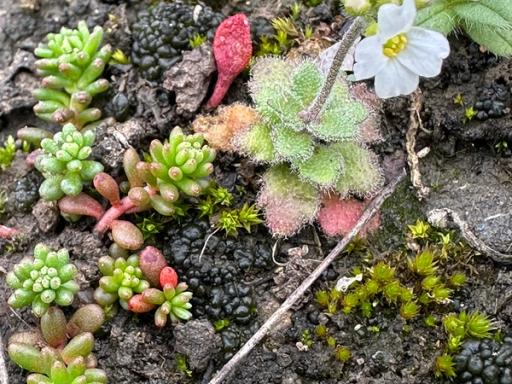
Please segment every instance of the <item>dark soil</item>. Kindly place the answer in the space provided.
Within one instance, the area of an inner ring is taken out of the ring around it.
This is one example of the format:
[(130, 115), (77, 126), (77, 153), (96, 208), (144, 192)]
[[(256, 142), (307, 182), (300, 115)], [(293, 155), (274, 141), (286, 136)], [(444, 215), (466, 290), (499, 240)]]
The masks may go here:
[[(201, 259), (199, 255), (207, 237), (213, 232), (209, 224), (192, 209), (186, 219), (167, 222), (149, 242), (158, 247), (192, 289), (194, 318), (215, 322), (228, 319), (230, 324), (218, 332), (222, 345), (202, 345), (210, 358), (205, 368), (188, 373), (178, 370), (174, 328), (155, 329), (151, 315), (138, 316), (122, 311), (97, 334), (95, 351), (99, 366), (107, 371), (111, 384), (146, 383), (150, 384), (205, 383), (253, 333), (334, 246), (337, 240), (320, 237), (315, 226), (309, 226), (294, 238), (276, 241), (261, 225), (251, 234), (243, 232), (236, 238), (227, 238), (220, 232), (212, 236)], [(358, 315), (325, 315), (316, 304), (311, 291), (280, 325), (242, 364), (232, 378), (232, 383), (328, 384), (333, 383), (435, 383), (432, 365), (444, 335), (441, 328), (426, 328), (421, 318), (406, 324), (394, 310), (386, 308), (367, 320)], [(470, 159), (489, 159), (482, 171), (501, 178), (501, 185), (511, 190), (512, 172), (510, 150), (497, 152), (495, 145), (504, 140), (512, 141), (512, 122), (510, 118), (512, 75), (511, 62), (480, 52), (477, 46), (461, 37), (452, 41), (453, 53), (446, 62), (441, 76), (422, 83), (424, 106), (421, 115), (424, 130), (420, 132), (417, 150), (429, 145), (432, 152), (424, 162), (425, 181), (434, 187), (439, 181), (438, 174), (453, 171), (451, 164), (458, 164), (459, 186), (478, 179), (478, 170), (467, 175), (464, 171)], [(31, 52), (45, 35), (63, 26), (73, 26), (82, 18), (89, 23), (108, 26), (107, 40), (127, 53), (131, 47), (129, 29), (137, 10), (148, 5), (133, 1), (66, 0), (27, 1), (39, 5), (36, 10), (22, 8), (19, 2), (0, 0), (0, 139), (27, 125), (42, 125), (32, 113), (30, 90), (37, 86), (30, 62), (34, 60)], [(9, 198), (0, 222), (20, 228), (27, 235), (14, 243), (0, 242), (0, 334), (4, 343), (14, 332), (36, 326), (36, 320), (28, 310), (14, 311), (5, 304), (10, 293), (2, 277), (40, 242), (68, 248), (80, 271), (81, 292), (74, 306), (90, 302), (99, 277), (96, 266), (97, 259), (106, 254), (110, 239), (96, 239), (91, 232), (92, 222), (84, 219), (69, 225), (50, 208), (33, 210), (38, 200), (39, 174), (27, 166), (21, 151), (11, 167), (0, 174), (0, 188)], [(145, 134), (134, 136), (133, 146), (144, 149), (151, 138), (162, 138), (176, 125), (186, 126), (191, 116), (177, 116), (173, 95), (158, 84), (140, 80), (134, 67), (128, 66), (110, 66), (105, 75), (112, 83), (112, 89), (97, 102), (107, 114), (121, 121), (143, 122)], [(512, 271), (476, 255), (468, 285), (456, 294), (448, 310), (478, 309), (493, 317), (505, 335), (512, 335), (512, 306), (509, 300), (512, 289)], [(403, 182), (382, 210), (382, 231), (367, 240), (375, 258), (383, 258), (404, 247), (406, 226), (425, 216), (427, 207), (449, 204), (437, 189), (428, 205), (419, 203), (409, 182)], [(403, 161), (409, 102), (406, 97), (385, 103), (382, 131), (385, 141), (375, 147), (385, 164)], [(224, 154), (217, 159), (216, 181), (232, 191), (239, 201), (253, 201), (258, 188), (258, 170), (245, 160)], [(352, 359), (344, 364), (334, 360), (331, 349), (317, 339), (307, 352), (297, 346), (305, 330), (312, 330), (318, 323), (327, 323), (337, 340), (352, 351)], [(349, 274), (352, 267), (361, 265), (361, 254), (353, 253), (341, 257), (324, 274), (313, 290), (332, 286), (338, 277)], [(483, 239), (497, 242), (502, 251), (511, 250), (510, 217), (488, 228), (478, 227), (478, 233)], [(488, 116), (464, 122), (465, 108), (479, 103)], [(25, 383), (26, 373), (8, 362), (9, 384)], [(258, 1), (244, 3), (246, 11), (261, 15), (269, 11)], [(227, 98), (232, 102), (246, 95), (243, 87), (236, 86)], [(329, 17), (329, 6), (312, 12), (317, 19)], [(462, 95), (465, 105), (457, 105), (452, 101), (457, 94)], [(108, 15), (118, 15), (118, 23), (113, 27)], [(114, 174), (119, 167), (114, 158), (109, 164)], [(510, 216), (510, 199), (501, 210)], [(451, 199), (478, 198), (461, 193)], [(107, 150), (98, 148), (97, 157), (107, 156)], [(495, 107), (501, 110), (494, 118), (489, 111)], [(234, 7), (217, 7), (227, 14)], [(489, 99), (492, 105), (485, 110), (483, 103)], [(234, 2), (240, 11), (243, 2)]]

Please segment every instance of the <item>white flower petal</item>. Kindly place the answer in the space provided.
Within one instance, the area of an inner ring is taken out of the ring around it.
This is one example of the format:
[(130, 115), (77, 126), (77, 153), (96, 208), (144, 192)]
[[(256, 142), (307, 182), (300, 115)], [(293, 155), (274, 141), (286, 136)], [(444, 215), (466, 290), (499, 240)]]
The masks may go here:
[(406, 48), (397, 56), (397, 60), (413, 72), (424, 77), (432, 77), (436, 76), (441, 72), (442, 60), (448, 56), (450, 52), (449, 44), (445, 36), (437, 32), (421, 28), (413, 27), (407, 35), (408, 41)]
[(383, 48), (381, 43), (377, 36), (372, 36), (362, 40), (356, 47), (355, 52), (355, 62), (353, 69), (355, 78), (358, 80), (362, 80), (370, 78), (374, 76), (382, 69), (389, 59), (383, 53)]
[(385, 4), (380, 7), (378, 13), (378, 24), (379, 30), (378, 35), (382, 43), (384, 43), (391, 38), (401, 33), (409, 31), (413, 25), (416, 17), (416, 9), (415, 0), (404, 0), (403, 5), (399, 6), (394, 4)]
[(385, 66), (375, 77), (375, 91), (377, 96), (384, 99), (401, 95), (407, 95), (413, 92), (417, 87), (419, 83), (419, 76), (408, 69), (396, 60), (389, 60)]

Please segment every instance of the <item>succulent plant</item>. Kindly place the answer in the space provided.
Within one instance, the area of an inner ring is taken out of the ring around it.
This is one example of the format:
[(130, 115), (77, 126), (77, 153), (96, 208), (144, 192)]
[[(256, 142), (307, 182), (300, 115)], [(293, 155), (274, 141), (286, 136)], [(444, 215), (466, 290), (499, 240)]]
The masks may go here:
[(101, 75), (112, 54), (112, 48), (108, 45), (101, 47), (103, 36), (103, 29), (97, 25), (91, 33), (85, 22), (80, 21), (76, 30), (62, 27), (59, 33), (49, 33), (46, 42), (40, 44), (35, 50), (35, 55), (42, 59), (36, 61), (37, 74), (43, 77), (42, 83), (43, 87), (35, 90), (33, 94), (39, 102), (34, 107), (34, 113), (44, 120), (61, 124), (70, 122), (80, 129), (89, 123), (100, 119), (101, 111), (96, 108), (88, 108), (94, 96), (107, 90), (110, 84), (104, 79), (98, 79)]
[(143, 313), (148, 312), (157, 307), (155, 314), (155, 325), (159, 327), (164, 327), (167, 323), (169, 317), (173, 324), (183, 320), (188, 320), (193, 316), (189, 310), (193, 305), (189, 302), (192, 297), (192, 293), (187, 291), (188, 286), (185, 282), (178, 283), (178, 274), (170, 267), (166, 266), (160, 271), (159, 280), (159, 284), (162, 289), (154, 288), (149, 288), (143, 291), (142, 294), (134, 295), (129, 302), (129, 310), (138, 313)]
[(324, 107), (318, 117), (311, 122), (305, 122), (299, 114), (312, 103), (324, 83), (324, 76), (312, 61), (294, 62), (276, 58), (261, 58), (253, 65), (249, 86), (253, 100), (262, 120), (254, 124), (250, 128), (235, 134), (234, 140), (239, 151), (259, 163), (269, 164), (271, 168), (263, 178), (264, 184), (258, 204), (266, 210), (267, 224), (274, 234), (287, 236), (296, 232), (306, 223), (314, 220), (319, 209), (321, 194), (328, 192), (346, 198), (350, 193), (362, 196), (370, 194), (380, 187), (383, 181), (376, 157), (366, 146), (365, 124), (370, 115), (369, 105), (352, 97), (347, 83), (341, 77), (336, 81)]
[(9, 286), (14, 289), (14, 293), (9, 297), (8, 302), (11, 307), (16, 308), (20, 308), (31, 305), (33, 313), (39, 317), (45, 314), (52, 303), (62, 306), (69, 306), (73, 302), (74, 296), (80, 288), (75, 280), (77, 269), (74, 265), (70, 263), (69, 254), (66, 249), (61, 249), (56, 252), (43, 244), (37, 244), (34, 249), (34, 255), (33, 259), (25, 260), (15, 266), (13, 270), (7, 274), (6, 281)]
[(42, 173), (46, 180), (40, 186), (39, 193), (43, 199), (52, 201), (60, 199), (65, 195), (77, 196), (82, 190), (84, 185), (92, 180), (96, 174), (102, 171), (103, 167), (101, 163), (91, 160), (87, 160), (92, 151), (91, 147), (95, 138), (94, 132), (90, 131), (80, 133), (73, 124), (65, 124), (61, 131), (55, 134), (52, 139), (46, 138), (41, 141), (41, 146), (44, 152), (37, 157), (35, 165), (38, 170)]
[(92, 353), (94, 345), (94, 338), (92, 333), (98, 330), (105, 320), (103, 310), (98, 305), (90, 304), (80, 308), (74, 313), (69, 322), (67, 322), (63, 312), (57, 307), (51, 307), (41, 318), (41, 331), (34, 331), (15, 333), (9, 340), (7, 349), (11, 359), (22, 368), (35, 373), (28, 377), (27, 384), (50, 384), (107, 383), (106, 375), (102, 370), (96, 369), (96, 360)]
[(99, 286), (94, 293), (94, 297), (97, 303), (104, 307), (114, 304), (118, 299), (120, 304), (124, 309), (128, 310), (128, 300), (136, 293), (141, 293), (150, 286), (149, 282), (145, 280), (142, 272), (139, 266), (139, 255), (132, 255), (126, 259), (122, 257), (115, 258), (108, 256), (101, 257), (98, 262), (99, 270), (103, 276), (99, 282)]

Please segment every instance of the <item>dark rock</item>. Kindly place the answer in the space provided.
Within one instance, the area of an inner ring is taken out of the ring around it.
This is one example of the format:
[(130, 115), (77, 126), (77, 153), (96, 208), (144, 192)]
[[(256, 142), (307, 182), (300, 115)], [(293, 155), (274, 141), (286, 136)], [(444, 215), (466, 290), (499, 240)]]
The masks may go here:
[(208, 320), (192, 320), (185, 323), (181, 323), (176, 326), (174, 332), (176, 340), (176, 352), (187, 356), (188, 363), (191, 369), (195, 371), (204, 371), (207, 367), (210, 360), (220, 351), (221, 343), (221, 339), (219, 335), (215, 333), (213, 325)]

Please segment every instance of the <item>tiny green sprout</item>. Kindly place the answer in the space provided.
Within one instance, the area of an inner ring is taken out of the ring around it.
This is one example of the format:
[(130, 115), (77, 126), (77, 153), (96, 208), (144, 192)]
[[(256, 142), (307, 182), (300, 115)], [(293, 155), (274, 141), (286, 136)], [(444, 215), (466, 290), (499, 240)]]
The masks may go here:
[(122, 257), (115, 259), (109, 256), (101, 257), (98, 262), (99, 270), (103, 276), (99, 282), (99, 286), (94, 293), (94, 297), (97, 303), (104, 307), (111, 305), (118, 301), (125, 310), (128, 310), (128, 302), (135, 293), (141, 293), (150, 286), (149, 282), (145, 280), (142, 272), (139, 266), (139, 255), (132, 255), (126, 259)]
[(509, 147), (508, 142), (504, 140), (501, 140), (497, 143), (496, 143), (494, 147), (497, 153), (500, 154), (505, 154), (507, 151)]
[(410, 320), (417, 316), (419, 312), (420, 308), (418, 304), (412, 301), (402, 304), (400, 308), (400, 315), (406, 320)]
[(435, 259), (435, 255), (431, 249), (425, 249), (422, 251), (413, 258), (408, 258), (408, 266), (411, 271), (421, 276), (426, 276), (431, 275), (435, 273), (437, 269), (437, 262)]
[(441, 285), (434, 287), (431, 294), (433, 299), (438, 303), (445, 303), (449, 300), (452, 293), (452, 290), (448, 288), (441, 284)]
[(371, 326), (367, 327), (367, 330), (372, 333), (376, 334), (380, 333), (381, 330), (379, 326), (373, 325), (375, 326)]
[(444, 316), (442, 320), (443, 327), (446, 333), (453, 336), (457, 336), (464, 337), (465, 335), (465, 321), (460, 319), (457, 315), (452, 313)]
[(432, 328), (436, 327), (437, 323), (437, 319), (434, 315), (430, 314), (428, 314), (424, 319), (424, 323), (427, 327), (431, 327)]
[(327, 307), (327, 313), (331, 314), (332, 315), (336, 314), (338, 312), (337, 303), (335, 302), (330, 302)]
[(309, 7), (315, 7), (321, 4), (322, 2), (322, 0), (304, 0), (304, 3)]
[(281, 55), (281, 49), (279, 45), (274, 41), (270, 39), (266, 36), (261, 36), (258, 50), (256, 54), (256, 56)]
[(343, 304), (344, 308), (343, 311), (345, 314), (349, 314), (352, 310), (354, 308), (359, 304), (359, 298), (357, 294), (353, 293), (349, 293), (343, 297)]
[(435, 376), (438, 378), (442, 377), (451, 378), (457, 376), (454, 368), (454, 364), (452, 356), (447, 354), (442, 355), (437, 357), (435, 362), (434, 371)]
[(193, 372), (189, 369), (187, 361), (186, 356), (185, 356), (181, 354), (177, 354), (175, 358), (176, 360), (176, 367), (178, 371), (182, 373), (188, 377), (192, 377)]
[(272, 26), (277, 32), (276, 36), (276, 40), (284, 46), (290, 45), (289, 36), (294, 37), (300, 36), (294, 22), (291, 18), (287, 17), (278, 17), (273, 19), (272, 20)]
[(479, 312), (472, 312), (470, 313), (462, 312), (458, 315), (460, 319), (465, 321), (464, 329), (466, 334), (472, 337), (480, 339), (487, 338), (491, 337), (491, 331), (495, 328), (494, 325), (487, 315)]
[(307, 25), (304, 30), (303, 34), (305, 39), (308, 40), (312, 38), (314, 34), (314, 31), (311, 25)]
[(450, 244), (452, 241), (451, 233), (449, 232), (445, 233), (439, 232), (438, 235), (439, 236), (441, 245), (446, 246), (450, 245)]
[(197, 208), (199, 211), (199, 217), (208, 217), (210, 218), (214, 213), (215, 205), (211, 197), (207, 196), (206, 198), (200, 200), (197, 204)]
[(129, 64), (130, 62), (130, 60), (122, 50), (118, 48), (117, 50), (116, 48), (111, 57), (110, 64), (123, 64), (121, 65)]
[(431, 291), (440, 284), (440, 277), (435, 275), (428, 275), (423, 279), (421, 283), (422, 289), (429, 292)]
[(14, 159), (16, 151), (16, 147), (14, 138), (10, 135), (4, 143), (3, 146), (0, 146), (0, 169), (4, 170), (9, 167)]
[(197, 34), (195, 34), (189, 41), (189, 45), (191, 49), (193, 49), (197, 48), (203, 44), (207, 41), (207, 37), (203, 35)]
[(350, 349), (344, 346), (337, 346), (334, 352), (334, 355), (336, 359), (337, 360), (344, 363), (350, 360), (350, 359), (352, 355)]
[(216, 205), (220, 205), (228, 207), (232, 205), (233, 203), (234, 198), (230, 191), (227, 189), (223, 187), (216, 186), (214, 187), (208, 188), (207, 193), (206, 191), (207, 196), (211, 196), (213, 200), (213, 204)]
[(282, 49), (286, 49), (291, 45), (290, 40), (287, 33), (284, 31), (280, 30), (276, 32), (275, 38), (276, 40), (279, 45), (280, 46), (284, 48)]
[(297, 20), (300, 16), (301, 15), (302, 7), (300, 3), (296, 2), (294, 3), (293, 3), (290, 9), (290, 13), (293, 20)]
[(423, 292), (418, 298), (418, 302), (423, 305), (427, 305), (432, 301), (430, 296), (427, 292)]
[(447, 340), (446, 347), (448, 351), (452, 352), (456, 352), (459, 350), (462, 343), (462, 336), (457, 336), (449, 335)]
[(328, 333), (328, 329), (324, 324), (320, 324), (315, 327), (315, 333), (317, 337), (322, 338), (322, 339), (327, 337)]
[(342, 292), (334, 287), (329, 291), (329, 296), (331, 301), (336, 301), (340, 300), (342, 296)]
[(365, 301), (360, 304), (360, 309), (363, 316), (367, 318), (370, 318), (373, 312), (373, 307), (372, 303), (368, 301)]
[(453, 287), (459, 287), (463, 286), (466, 282), (467, 280), (466, 275), (462, 272), (456, 272), (449, 277), (449, 284)]
[(143, 235), (144, 241), (152, 238), (156, 235), (160, 233), (164, 226), (166, 222), (158, 222), (154, 217), (145, 217), (140, 221), (135, 224), (141, 231)]
[(84, 185), (92, 181), (95, 175), (103, 171), (103, 165), (96, 161), (88, 160), (91, 154), (95, 136), (94, 132), (90, 130), (80, 133), (73, 124), (65, 124), (61, 131), (55, 134), (52, 139), (46, 138), (41, 141), (41, 146), (44, 152), (36, 158), (35, 167), (42, 173), (45, 178), (39, 189), (39, 193), (43, 199), (50, 201), (58, 200), (66, 195), (75, 196), (82, 192)]
[(23, 153), (27, 154), (31, 152), (31, 143), (25, 140), (23, 140), (22, 143), (22, 148), (21, 148)]
[(79, 291), (79, 284), (74, 280), (77, 273), (77, 269), (74, 265), (70, 263), (69, 254), (66, 249), (62, 249), (56, 252), (51, 250), (50, 248), (40, 243), (35, 246), (34, 251), (34, 258), (25, 260), (14, 266), (13, 271), (9, 272), (6, 277), (6, 282), (8, 286), (15, 290), (8, 300), (8, 304), (15, 309), (31, 305), (33, 313), (39, 317), (43, 316), (51, 305), (54, 303), (60, 306), (67, 306), (71, 305), (74, 299), (74, 295)]
[(367, 280), (364, 286), (368, 297), (372, 297), (376, 295), (379, 291), (380, 290), (379, 283), (376, 281), (372, 279), (368, 279), (370, 280)]
[[(361, 266), (354, 266), (351, 271), (351, 275), (354, 276), (362, 275), (363, 274), (363, 270), (362, 270)], [(353, 244), (353, 242), (352, 242), (348, 245)]]
[(402, 292), (402, 288), (399, 281), (398, 280), (394, 280), (386, 284), (383, 288), (383, 294), (386, 299), (389, 303), (396, 303), (399, 298), (400, 298)]
[(388, 264), (382, 261), (380, 261), (370, 269), (370, 274), (373, 279), (381, 284), (385, 284), (389, 282), (394, 278), (395, 274), (395, 269)]
[(333, 348), (335, 347), (337, 343), (336, 339), (332, 336), (328, 336), (326, 339), (326, 343), (329, 347)]
[(463, 95), (459, 93), (459, 94), (456, 95), (453, 100), (454, 104), (462, 106), (464, 105), (464, 100)]
[(315, 293), (315, 299), (316, 301), (320, 306), (325, 308), (328, 307), (330, 300), (329, 294), (328, 292), (324, 290), (320, 290)]
[(465, 110), (464, 122), (466, 122), (470, 121), (475, 117), (477, 113), (475, 109), (474, 109), (472, 105), (471, 107), (467, 107)]
[(402, 303), (406, 303), (412, 301), (414, 297), (414, 293), (412, 289), (407, 287), (403, 287), (401, 288), (400, 299)]
[(408, 227), (413, 239), (425, 239), (429, 237), (430, 225), (427, 223), (421, 220), (417, 220), (415, 224), (413, 225), (408, 225)]
[(238, 229), (242, 227), (241, 222), (240, 224), (239, 218), (236, 211), (232, 210), (225, 210), (220, 213), (217, 224), (217, 228), (224, 231), (228, 236), (232, 236), (236, 237), (238, 234)]
[(249, 233), (251, 232), (251, 228), (253, 225), (257, 225), (262, 223), (262, 221), (259, 216), (260, 216), (259, 209), (254, 204), (250, 205), (245, 202), (241, 209), (239, 209), (238, 214), (239, 221), (243, 228)]
[(214, 322), (214, 328), (216, 332), (219, 332), (228, 327), (230, 323), (229, 319), (219, 319)]
[(314, 342), (312, 338), (311, 333), (309, 329), (304, 329), (306, 330), (303, 330), (300, 336), (300, 340), (302, 344), (308, 348), (310, 348), (313, 346)]

